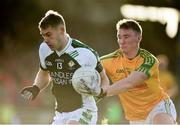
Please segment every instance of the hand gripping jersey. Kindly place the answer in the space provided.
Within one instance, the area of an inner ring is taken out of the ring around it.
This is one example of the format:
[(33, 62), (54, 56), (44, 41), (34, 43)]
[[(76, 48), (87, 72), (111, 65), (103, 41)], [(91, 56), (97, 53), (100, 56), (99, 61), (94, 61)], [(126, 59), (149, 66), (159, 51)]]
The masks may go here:
[(108, 55), (103, 56), (101, 59), (102, 64), (105, 69), (107, 74), (110, 78), (113, 83), (114, 83), (127, 77), (132, 71), (136, 71), (145, 73), (148, 77), (148, 79), (143, 83), (131, 89), (126, 92), (119, 94), (120, 99), (126, 115), (126, 118), (131, 121), (137, 120), (141, 120), (146, 119), (146, 118), (148, 114), (156, 104), (157, 104), (163, 99), (168, 98), (167, 94), (166, 94), (160, 86), (159, 74), (158, 67), (158, 62), (156, 58), (150, 53), (147, 51), (143, 49), (139, 49), (138, 55), (133, 59), (130, 60), (123, 55), (122, 50), (118, 50)]
[(86, 45), (77, 40), (73, 39), (69, 37), (69, 39), (68, 43), (65, 48), (61, 51), (53, 51), (49, 48), (45, 42), (43, 42), (40, 46), (39, 52), (40, 62), (40, 66), (43, 70), (47, 70), (49, 73), (53, 82), (52, 92), (54, 95), (56, 99), (56, 110), (60, 112), (67, 112), (72, 111), (83, 106), (88, 109), (96, 111), (97, 109), (95, 101), (93, 97), (94, 96), (91, 96), (83, 97), (74, 90), (72, 84), (71, 80), (74, 72), (78, 68), (82, 66), (90, 66), (96, 68), (97, 71), (100, 72), (102, 71), (102, 67), (99, 61), (99, 58), (97, 54), (94, 50), (90, 48)]

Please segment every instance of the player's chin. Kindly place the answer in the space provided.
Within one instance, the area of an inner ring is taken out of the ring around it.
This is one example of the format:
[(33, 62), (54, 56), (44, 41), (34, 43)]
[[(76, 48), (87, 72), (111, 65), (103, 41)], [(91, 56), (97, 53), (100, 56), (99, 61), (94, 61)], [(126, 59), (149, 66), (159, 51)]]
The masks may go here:
[(126, 48), (122, 48), (123, 53), (126, 53), (124, 54), (128, 53), (128, 49)]
[(56, 50), (57, 49), (52, 46), (49, 46), (49, 48), (53, 51), (54, 51)]
[(121, 46), (122, 51), (127, 51), (127, 47), (123, 46)]

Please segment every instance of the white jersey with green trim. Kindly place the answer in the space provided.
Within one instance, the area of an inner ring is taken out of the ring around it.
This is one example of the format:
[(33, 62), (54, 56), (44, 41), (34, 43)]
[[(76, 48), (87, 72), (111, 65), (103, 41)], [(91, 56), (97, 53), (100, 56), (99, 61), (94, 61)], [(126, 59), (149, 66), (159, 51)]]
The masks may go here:
[(99, 57), (97, 53), (93, 49), (77, 40), (69, 37), (68, 43), (67, 44), (65, 48), (61, 51), (52, 51), (44, 41), (40, 46), (39, 50), (40, 64), (41, 69), (46, 70), (48, 71), (52, 79), (53, 83), (52, 91), (56, 99), (56, 110), (60, 112), (67, 112), (72, 111), (83, 106), (84, 107), (91, 110), (96, 111), (97, 111), (97, 108), (96, 103), (93, 96), (83, 96), (83, 97), (74, 90), (72, 86), (72, 81), (71, 81), (73, 74), (75, 70), (82, 66), (91, 66), (91, 67), (96, 69), (99, 73), (102, 71), (102, 66), (99, 61)]

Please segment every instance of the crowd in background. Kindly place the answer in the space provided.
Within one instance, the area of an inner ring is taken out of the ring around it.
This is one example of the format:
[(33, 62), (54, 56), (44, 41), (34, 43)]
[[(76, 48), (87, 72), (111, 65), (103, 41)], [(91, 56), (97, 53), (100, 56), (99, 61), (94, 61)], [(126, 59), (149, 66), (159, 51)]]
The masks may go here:
[[(21, 88), (27, 85), (31, 85), (38, 70), (39, 61), (38, 58), (38, 47), (42, 39), (37, 28), (39, 20), (43, 15), (44, 12), (50, 9), (54, 9), (63, 15), (66, 21), (67, 28), (67, 32), (73, 35), (72, 37), (83, 41), (98, 51), (101, 56), (117, 49), (116, 37), (115, 25), (119, 19), (123, 18), (120, 13), (119, 9), (122, 4), (134, 1), (132, 0), (122, 0), (121, 2), (118, 0), (109, 1), (109, 0), (100, 1), (91, 0), (93, 1), (85, 0), (58, 0), (47, 2), (31, 0), (33, 1), (14, 0), (2, 0), (0, 6), (0, 12), (2, 16), (0, 21), (1, 25), (0, 34), (0, 117), (0, 123), (51, 123), (54, 111), (51, 110), (54, 105), (53, 97), (51, 94), (50, 86), (45, 90), (46, 91), (37, 97), (39, 98), (31, 102), (25, 102), (20, 95), (19, 92)], [(171, 39), (167, 37), (164, 31), (164, 26), (158, 23), (152, 22), (140, 22), (144, 30), (142, 43), (142, 47), (150, 51), (155, 55), (156, 55), (160, 62), (160, 75), (162, 82), (162, 86), (165, 90), (173, 99), (177, 110), (178, 117), (178, 121), (180, 124), (180, 94), (179, 90), (180, 82), (179, 76), (180, 72), (180, 41), (179, 32), (176, 38)], [(99, 123), (127, 123), (124, 117), (122, 109), (118, 99), (115, 97), (105, 99), (98, 104), (99, 110)], [(173, 5), (173, 0), (166, 1), (160, 0), (159, 2), (155, 1), (151, 1), (153, 6), (163, 4), (160, 6), (167, 5)], [(145, 2), (140, 4), (150, 5)]]

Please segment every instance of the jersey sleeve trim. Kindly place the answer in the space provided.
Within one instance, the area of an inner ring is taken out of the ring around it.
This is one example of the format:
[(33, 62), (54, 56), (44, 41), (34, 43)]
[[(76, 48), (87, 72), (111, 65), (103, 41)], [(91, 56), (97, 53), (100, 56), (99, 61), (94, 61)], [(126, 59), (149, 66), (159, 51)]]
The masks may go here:
[(102, 73), (103, 67), (99, 61), (98, 60), (97, 65), (95, 69), (100, 73), (101, 71)]
[(47, 69), (42, 67), (42, 65), (40, 63), (39, 65), (42, 70), (47, 71)]
[[(103, 66), (101, 65), (99, 56), (97, 52), (87, 45), (83, 43), (78, 40), (74, 39), (72, 39), (72, 46), (75, 48), (84, 48), (88, 50), (95, 56), (97, 61), (95, 69), (100, 73), (103, 69)], [(77, 51), (74, 51), (70, 53), (70, 56), (74, 58), (80, 55), (78, 53)]]
[(144, 62), (140, 65), (140, 67), (136, 69), (136, 71), (145, 73), (148, 77), (149, 78), (151, 76), (150, 71), (153, 66), (154, 65), (156, 61), (155, 58), (148, 53), (141, 53), (140, 56), (144, 58)]

